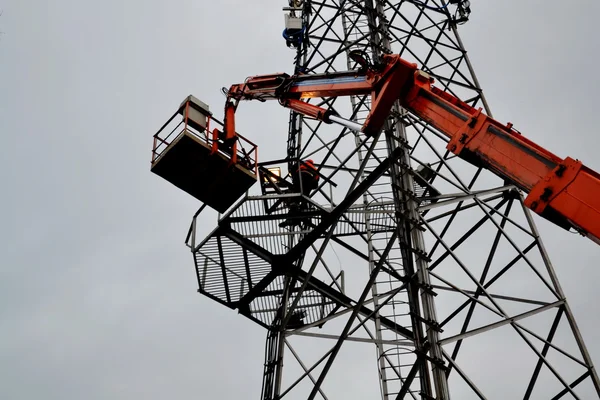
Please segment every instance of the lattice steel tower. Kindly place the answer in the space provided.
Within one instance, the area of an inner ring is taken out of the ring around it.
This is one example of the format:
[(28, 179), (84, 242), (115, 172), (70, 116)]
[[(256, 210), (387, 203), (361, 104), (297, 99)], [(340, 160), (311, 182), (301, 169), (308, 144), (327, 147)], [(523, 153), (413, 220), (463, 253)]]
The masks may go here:
[[(200, 292), (236, 310), (267, 329), (262, 399), (375, 398), (378, 391), (382, 399), (499, 399), (600, 398), (600, 383), (529, 210), (524, 207), (521, 192), (492, 173), (469, 164), (446, 150), (448, 138), (396, 104), (381, 133), (372, 137), (290, 113), (287, 157), (258, 164), (261, 193), (250, 193), (219, 219), (218, 227), (203, 241), (195, 241), (196, 214), (187, 240), (194, 256)], [(293, 0), (283, 9), (290, 27), (284, 35), (295, 56), (295, 72), (309, 74), (358, 69), (349, 52), (359, 50), (375, 64), (383, 54), (397, 53), (431, 75), (437, 86), (492, 115), (457, 30), (469, 18), (469, 1)], [(296, 160), (314, 159), (322, 176), (319, 189), (311, 196), (303, 216), (308, 223), (279, 227), (287, 214), (286, 202), (300, 195), (288, 192), (285, 180), (272, 174), (275, 167), (291, 170)], [(370, 110), (370, 95), (321, 99), (311, 102), (333, 109), (340, 115), (361, 124)], [(273, 71), (239, 71), (247, 75)]]

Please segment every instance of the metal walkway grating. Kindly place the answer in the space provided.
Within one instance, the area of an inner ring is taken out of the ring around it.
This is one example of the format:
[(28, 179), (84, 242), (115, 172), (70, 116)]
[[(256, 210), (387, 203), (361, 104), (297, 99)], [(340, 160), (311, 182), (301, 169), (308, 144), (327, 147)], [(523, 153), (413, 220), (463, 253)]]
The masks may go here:
[[(282, 228), (278, 225), (288, 217), (287, 210), (284, 206), (284, 202), (299, 196), (279, 195), (266, 195), (247, 198), (222, 220), (221, 224), (226, 225), (234, 231), (272, 254), (286, 254), (289, 249), (288, 243), (291, 235), (295, 236), (309, 233), (313, 227), (319, 224), (330, 211), (307, 199), (305, 209), (298, 218), (310, 222), (300, 228), (292, 231), (288, 228)], [(363, 235), (367, 233), (367, 217), (368, 215), (371, 233), (386, 232), (392, 232), (396, 227), (394, 202), (375, 202), (366, 206), (362, 205), (350, 207), (342, 216), (336, 226), (333, 235), (340, 236)]]
[[(276, 317), (282, 302), (284, 283), (287, 275), (296, 275), (289, 269), (280, 269), (275, 273), (273, 263), (264, 258), (274, 257), (265, 249), (257, 246), (253, 243), (243, 242), (246, 238), (233, 231), (218, 228), (193, 251), (199, 286), (199, 292), (232, 309), (238, 309), (240, 313), (246, 316), (265, 327), (270, 326)], [(295, 326), (313, 323), (324, 318), (339, 308), (339, 304), (328, 295), (309, 286), (308, 290), (303, 291), (296, 309), (297, 316)], [(324, 283), (312, 277), (311, 282), (323, 287), (329, 287)], [(290, 300), (294, 301), (298, 293), (297, 289), (290, 294)], [(301, 285), (302, 280), (298, 279), (297, 286)]]
[(214, 298), (228, 305), (236, 303), (271, 271), (270, 264), (231, 240), (225, 236), (212, 235), (204, 243), (194, 254), (200, 292)]
[[(339, 306), (333, 301), (322, 294), (315, 290), (308, 289), (303, 292), (295, 311), (296, 316), (293, 324), (288, 325), (289, 328), (302, 326), (304, 324), (311, 324), (324, 318), (336, 311)], [(266, 325), (271, 325), (275, 319), (279, 310), (282, 300), (285, 276), (278, 276), (271, 283), (263, 293), (250, 303), (250, 312), (252, 316)], [(297, 296), (297, 292), (290, 296), (289, 303), (293, 302)]]

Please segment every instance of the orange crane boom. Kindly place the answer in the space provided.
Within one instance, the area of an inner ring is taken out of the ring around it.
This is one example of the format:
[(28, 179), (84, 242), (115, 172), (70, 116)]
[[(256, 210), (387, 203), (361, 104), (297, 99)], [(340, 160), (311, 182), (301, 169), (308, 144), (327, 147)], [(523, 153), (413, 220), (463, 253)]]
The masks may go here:
[[(414, 64), (404, 60), (397, 55), (385, 55), (378, 66), (371, 66), (359, 57), (355, 59), (363, 66), (360, 70), (339, 73), (290, 76), (286, 74), (275, 74), (251, 77), (242, 84), (233, 85), (229, 90), (225, 111), (225, 131), (231, 135), (235, 130), (234, 114), (240, 100), (277, 100), (284, 106), (310, 117), (329, 123), (336, 122), (371, 136), (381, 129), (395, 101), (399, 100), (405, 109), (433, 126), (449, 138), (447, 149), (472, 164), (486, 168), (528, 193), (524, 204), (535, 212), (563, 228), (573, 228), (600, 245), (600, 175), (580, 162), (569, 157), (562, 159), (528, 139), (512, 128), (512, 124), (502, 124), (450, 94), (433, 86), (433, 79)], [(337, 116), (333, 111), (302, 101), (307, 98), (344, 96), (370, 94), (372, 103), (371, 112), (362, 126)]]

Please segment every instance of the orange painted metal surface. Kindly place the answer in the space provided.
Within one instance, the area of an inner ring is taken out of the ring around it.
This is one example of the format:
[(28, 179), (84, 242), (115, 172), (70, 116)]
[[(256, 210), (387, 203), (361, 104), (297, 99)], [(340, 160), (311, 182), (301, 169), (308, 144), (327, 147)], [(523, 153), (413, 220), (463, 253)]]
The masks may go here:
[(511, 124), (504, 125), (456, 98), (432, 86), (432, 80), (427, 81), (415, 78), (408, 95), (400, 100), (406, 109), (428, 122), (450, 138), (447, 148), (464, 159), (489, 169), (529, 193), (524, 204), (535, 212), (564, 227), (572, 227), (597, 242), (600, 237), (600, 175), (585, 166), (580, 162), (568, 157), (564, 160), (513, 130)]
[(282, 104), (286, 107), (298, 112), (304, 115), (311, 117), (315, 119), (327, 121), (328, 110), (323, 108), (300, 100), (293, 99), (282, 100)]
[(394, 103), (398, 100), (405, 109), (432, 125), (449, 138), (447, 149), (469, 162), (488, 169), (528, 193), (525, 204), (535, 212), (563, 227), (572, 227), (600, 244), (600, 175), (570, 158), (562, 159), (528, 139), (512, 128), (512, 124), (502, 124), (453, 96), (433, 86), (433, 80), (424, 72), (417, 69), (417, 65), (404, 60), (397, 55), (384, 55), (380, 66), (356, 71), (317, 75), (301, 75), (273, 74), (248, 78), (244, 84), (232, 85), (228, 93), (228, 107), (226, 111), (226, 130), (234, 130), (233, 114), (239, 100), (257, 99), (261, 100), (276, 99), (283, 105), (312, 118), (328, 122), (328, 111), (300, 100), (310, 98), (371, 94), (372, 109), (361, 130), (367, 135), (372, 135), (380, 131), (389, 115)]

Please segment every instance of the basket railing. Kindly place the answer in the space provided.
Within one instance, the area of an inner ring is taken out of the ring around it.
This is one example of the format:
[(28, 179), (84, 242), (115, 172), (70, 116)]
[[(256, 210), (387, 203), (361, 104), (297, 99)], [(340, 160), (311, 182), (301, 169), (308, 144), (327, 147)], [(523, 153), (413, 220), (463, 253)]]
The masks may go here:
[[(258, 152), (257, 145), (236, 132), (236, 140), (232, 149), (227, 149), (219, 138), (221, 132), (223, 132), (223, 123), (215, 118), (210, 114), (206, 115), (206, 127), (199, 129), (189, 123), (188, 112), (191, 103), (188, 101), (181, 106), (153, 136), (153, 142), (151, 164), (157, 162), (171, 144), (181, 136), (187, 133), (205, 143), (211, 148), (213, 152), (217, 152), (232, 160), (236, 160), (235, 163), (258, 175), (258, 162), (257, 164)], [(211, 122), (214, 126), (211, 132)], [(182, 118), (178, 119), (178, 115)]]

